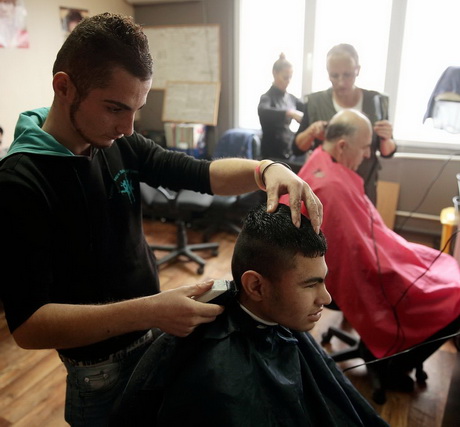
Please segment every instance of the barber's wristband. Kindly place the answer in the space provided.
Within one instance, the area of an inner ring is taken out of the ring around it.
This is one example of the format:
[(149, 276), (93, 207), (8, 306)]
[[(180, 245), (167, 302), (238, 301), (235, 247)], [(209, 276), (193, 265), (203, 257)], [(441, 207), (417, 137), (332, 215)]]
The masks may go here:
[(292, 169), (287, 163), (280, 161), (273, 161), (273, 162), (266, 166), (263, 170), (260, 179), (261, 177), (261, 180), (263, 187), (266, 187), (266, 185), (264, 177), (267, 170), (272, 166), (278, 164), (282, 165), (290, 170), (292, 170)]
[(266, 189), (265, 185), (263, 185), (261, 172), (260, 167), (260, 162), (256, 167), (254, 171), (254, 175), (255, 181), (257, 185), (261, 190), (265, 191)]

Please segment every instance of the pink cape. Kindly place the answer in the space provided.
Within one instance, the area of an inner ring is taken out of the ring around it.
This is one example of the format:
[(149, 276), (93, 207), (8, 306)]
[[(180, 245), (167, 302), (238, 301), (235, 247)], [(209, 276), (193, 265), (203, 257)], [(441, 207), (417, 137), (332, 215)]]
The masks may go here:
[[(358, 174), (334, 161), (329, 154), (318, 147), (297, 174), (309, 184), (324, 206), (323, 232), (327, 238), (328, 250), (325, 257), (329, 270), (326, 282), (327, 288), (349, 322), (356, 330), (370, 351), (378, 358), (390, 355), (420, 343), (456, 319), (460, 314), (460, 269), (456, 260), (451, 256), (425, 246), (408, 242), (385, 225), (379, 213), (364, 193), (363, 180)], [(281, 201), (288, 204), (288, 198), (283, 197)], [(304, 206), (303, 213), (307, 214)]]

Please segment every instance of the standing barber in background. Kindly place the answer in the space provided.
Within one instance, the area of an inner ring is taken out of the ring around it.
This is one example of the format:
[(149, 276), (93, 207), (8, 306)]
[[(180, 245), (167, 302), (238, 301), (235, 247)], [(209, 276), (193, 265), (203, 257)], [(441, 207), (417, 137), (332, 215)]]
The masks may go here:
[(352, 45), (346, 44), (339, 44), (330, 49), (327, 55), (327, 70), (332, 87), (326, 90), (310, 94), (305, 105), (303, 120), (294, 139), (293, 150), (296, 155), (314, 148), (324, 140), (324, 131), (328, 121), (339, 111), (351, 108), (364, 113), (369, 119), (373, 127), (373, 134), (370, 157), (363, 161), (357, 172), (364, 180), (366, 194), (375, 206), (377, 198), (376, 189), (378, 177), (378, 170), (381, 168), (377, 153), (386, 158), (392, 157), (396, 150), (396, 143), (393, 138), (392, 124), (388, 121), (389, 116), (388, 109), (388, 97), (378, 92), (359, 88), (355, 85), (355, 81), (360, 71), (360, 67), (358, 53)]
[(261, 153), (263, 158), (278, 159), (289, 160), (292, 155), (292, 140), (294, 136), (294, 132), (290, 128), (291, 121), (294, 120), (300, 123), (302, 119), (304, 105), (299, 99), (286, 91), (293, 74), (293, 69), (291, 63), (286, 60), (285, 55), (281, 53), (279, 59), (274, 63), (272, 71), (274, 80), (272, 86), (266, 93), (261, 96), (258, 108), (258, 113), (262, 130)]
[(266, 185), (269, 212), (277, 208), (279, 195), (288, 193), (294, 209), (291, 220), (300, 226), (300, 200), (308, 206), (315, 229), (319, 232), (322, 216), (322, 206), (307, 184), (282, 165), (266, 161), (225, 159), (209, 162), (166, 150), (133, 131), (134, 116), (145, 104), (152, 83), (152, 61), (146, 36), (131, 18), (106, 13), (83, 20), (70, 34), (58, 53), (53, 69), (54, 100), (51, 107), (25, 112), (19, 118), (12, 146), (0, 165), (0, 223), (5, 224), (0, 252), (2, 261), (0, 297), (3, 301), (8, 325), (18, 345), (27, 349), (56, 348), (67, 369), (66, 420), (73, 426), (100, 426), (105, 424), (115, 397), (120, 393), (148, 342), (153, 340), (152, 327), (179, 336), (187, 336), (200, 324), (213, 321), (224, 309), (217, 305), (200, 303), (190, 298), (208, 290), (212, 283), (191, 285), (160, 293), (155, 259), (143, 236), (139, 182), (178, 190), (182, 188), (223, 195), (245, 193)]

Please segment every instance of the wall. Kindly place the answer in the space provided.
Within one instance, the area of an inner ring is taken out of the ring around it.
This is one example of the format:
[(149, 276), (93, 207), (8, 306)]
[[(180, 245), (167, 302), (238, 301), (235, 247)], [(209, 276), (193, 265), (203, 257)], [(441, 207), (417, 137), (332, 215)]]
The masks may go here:
[(122, 0), (72, 0), (68, 1), (56, 0), (23, 0), (27, 10), (27, 28), (29, 33), (30, 45), (29, 49), (0, 48), (0, 125), (4, 130), (4, 147), (9, 146), (13, 138), (15, 125), (19, 114), (26, 110), (51, 105), (53, 96), (52, 85), (52, 66), (57, 52), (62, 45), (63, 39), (60, 24), (59, 7), (63, 6), (89, 10), (89, 14), (93, 15), (107, 11), (133, 16), (133, 7)]
[[(193, 1), (184, 2), (146, 5), (134, 7), (134, 15), (138, 23), (148, 26), (175, 25), (218, 24), (220, 28), (221, 66), (221, 89), (218, 120), (217, 126), (209, 128), (207, 140), (208, 144), (208, 151), (212, 153), (214, 145), (219, 136), (227, 129), (234, 127), (234, 47), (235, 33), (234, 26), (234, 0), (209, 0)], [(164, 91), (159, 90), (152, 90), (148, 98), (146, 106), (142, 109), (138, 124), (139, 130), (163, 130), (163, 124), (161, 118)]]
[(429, 219), (417, 218), (417, 214), (408, 220), (405, 214), (414, 211), (423, 215), (434, 217), (439, 216), (442, 209), (449, 206), (453, 206), (452, 198), (459, 193), (456, 174), (460, 172), (460, 156), (454, 156), (450, 153), (438, 154), (414, 153), (415, 148), (408, 149), (403, 145), (392, 159), (382, 159), (382, 169), (380, 173), (380, 179), (400, 183), (400, 192), (397, 210), (403, 212), (404, 216), (397, 216), (395, 227), (396, 231), (404, 223), (404, 229), (408, 231), (414, 231), (424, 234), (441, 235), (441, 224), (437, 218)]

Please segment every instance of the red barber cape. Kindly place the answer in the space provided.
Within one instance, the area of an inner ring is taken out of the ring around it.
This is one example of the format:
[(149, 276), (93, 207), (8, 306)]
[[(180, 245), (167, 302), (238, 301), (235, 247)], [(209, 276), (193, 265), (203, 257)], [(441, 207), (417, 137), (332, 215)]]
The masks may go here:
[[(460, 315), (460, 269), (456, 260), (451, 256), (425, 246), (408, 242), (385, 225), (379, 213), (364, 192), (363, 180), (358, 174), (336, 162), (319, 146), (297, 174), (309, 184), (324, 206), (323, 232), (327, 238), (328, 250), (325, 257), (329, 270), (326, 285), (334, 300), (371, 352), (378, 358), (390, 355), (420, 343), (449, 324)], [(288, 199), (284, 197), (283, 202), (288, 203)]]

